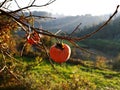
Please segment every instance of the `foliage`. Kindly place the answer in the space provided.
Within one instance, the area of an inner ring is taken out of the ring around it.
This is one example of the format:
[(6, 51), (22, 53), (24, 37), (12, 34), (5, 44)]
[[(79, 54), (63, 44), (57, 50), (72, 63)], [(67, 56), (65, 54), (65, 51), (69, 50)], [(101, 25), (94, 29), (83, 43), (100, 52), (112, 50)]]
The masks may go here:
[(106, 58), (102, 56), (97, 56), (96, 59), (95, 63), (95, 67), (102, 68), (106, 68), (106, 66), (107, 58)]
[(118, 54), (118, 55), (115, 59), (114, 57), (114, 61), (112, 61), (113, 70), (115, 70), (120, 71), (120, 54)]

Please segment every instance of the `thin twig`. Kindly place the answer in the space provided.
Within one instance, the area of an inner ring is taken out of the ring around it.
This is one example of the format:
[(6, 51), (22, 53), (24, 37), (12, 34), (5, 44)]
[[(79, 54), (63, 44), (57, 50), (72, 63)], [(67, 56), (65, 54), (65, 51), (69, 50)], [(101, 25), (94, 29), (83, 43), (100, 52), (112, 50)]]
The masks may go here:
[(22, 80), (21, 82), (20, 79), (18, 79), (14, 73), (7, 68), (9, 67), (6, 67), (6, 70), (18, 81), (22, 84)]
[(73, 39), (76, 41), (80, 41), (83, 40), (92, 36), (96, 33), (104, 28), (111, 20), (116, 14), (118, 11), (119, 5), (118, 5), (114, 13), (110, 16), (108, 20), (96, 30), (90, 33), (85, 35), (80, 38)]
[(57, 33), (56, 31), (54, 35), (56, 35), (62, 31), (60, 30), (57, 31)]
[(19, 8), (21, 8), (16, 0), (14, 0), (18, 7)]
[(28, 9), (32, 7), (42, 7), (47, 6), (51, 4), (57, 0), (54, 0), (52, 1), (50, 0), (52, 2), (47, 1), (49, 2), (45, 4), (38, 6), (40, 5), (34, 5), (32, 4), (27, 6), (14, 11), (8, 13), (15, 13), (23, 10)]
[(6, 66), (6, 64), (1, 70), (0, 68), (0, 73), (1, 73), (5, 70)]
[(33, 0), (31, 4), (32, 6), (34, 4), (36, 0)]
[(82, 23), (78, 23), (80, 24), (78, 25), (77, 26), (69, 35), (70, 36), (72, 36), (73, 33), (79, 29), (79, 28)]
[(50, 63), (53, 68), (54, 69), (55, 69), (58, 74), (58, 71), (55, 67), (50, 57), (46, 47), (41, 39), (42, 43), (42, 45), (45, 51), (47, 56), (48, 56), (48, 59)]
[(1, 50), (3, 60), (5, 67), (6, 65), (6, 58), (3, 51)]
[(6, 55), (17, 62), (21, 64), (24, 64), (12, 56), (7, 52), (5, 52)]
[(1, 3), (0, 7), (2, 7), (7, 1), (8, 0), (3, 0), (5, 1)]
[(92, 52), (81, 47), (79, 45), (72, 41), (70, 41), (71, 45), (72, 43), (73, 45), (74, 46), (82, 51), (92, 54), (96, 55), (96, 53)]
[(27, 32), (27, 30), (22, 24), (15, 20), (16, 23), (26, 32)]
[(23, 46), (21, 52), (20, 51), (20, 56), (24, 55), (23, 54), (23, 50), (24, 51), (26, 44), (27, 46), (27, 41)]
[[(21, 8), (16, 0), (14, 0), (18, 7), (19, 8)], [(25, 14), (21, 11), (21, 12), (23, 15)]]

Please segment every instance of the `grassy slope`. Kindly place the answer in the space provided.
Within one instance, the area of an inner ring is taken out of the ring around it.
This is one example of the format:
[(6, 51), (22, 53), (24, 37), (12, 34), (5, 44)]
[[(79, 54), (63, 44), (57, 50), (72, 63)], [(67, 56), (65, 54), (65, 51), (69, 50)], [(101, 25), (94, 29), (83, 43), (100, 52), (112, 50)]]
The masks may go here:
[(26, 78), (26, 82), (32, 82), (31, 87), (32, 88), (37, 90), (38, 89), (42, 90), (42, 89), (46, 90), (50, 89), (48, 90), (83, 90), (87, 89), (92, 90), (120, 90), (120, 82), (119, 77), (120, 79), (120, 74), (117, 72), (116, 72), (109, 70), (101, 70), (95, 69), (88, 67), (84, 67), (80, 65), (75, 65), (65, 64), (67, 63), (60, 65), (58, 64), (54, 64), (56, 68), (59, 72), (58, 74), (51, 66), (48, 62), (46, 62), (44, 61), (39, 64), (33, 67), (29, 70), (27, 71), (28, 75)]
[(86, 40), (79, 42), (79, 45), (85, 47), (89, 47), (91, 49), (95, 49), (102, 52), (107, 55), (110, 56), (117, 56), (119, 54), (120, 48), (120, 40), (111, 40), (97, 39), (89, 39), (87, 40)]

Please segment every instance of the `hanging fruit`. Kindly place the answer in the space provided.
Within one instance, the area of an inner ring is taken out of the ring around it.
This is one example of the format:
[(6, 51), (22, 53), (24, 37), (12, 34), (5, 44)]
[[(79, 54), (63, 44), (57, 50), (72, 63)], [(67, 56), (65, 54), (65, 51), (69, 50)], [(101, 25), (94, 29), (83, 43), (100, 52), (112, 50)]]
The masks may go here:
[(62, 63), (67, 61), (70, 57), (71, 53), (71, 49), (67, 44), (61, 43), (56, 43), (58, 44), (53, 44), (55, 45), (51, 46), (50, 51), (50, 56), (52, 60), (58, 63)]
[(40, 35), (36, 32), (33, 33), (28, 35), (27, 38), (27, 42), (32, 45), (37, 44), (40, 42)]

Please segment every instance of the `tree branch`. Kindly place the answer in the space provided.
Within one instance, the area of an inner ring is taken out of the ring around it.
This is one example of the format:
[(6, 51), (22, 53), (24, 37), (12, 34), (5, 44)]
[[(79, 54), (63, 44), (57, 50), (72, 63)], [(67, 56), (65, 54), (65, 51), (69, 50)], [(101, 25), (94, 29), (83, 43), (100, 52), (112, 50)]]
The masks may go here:
[[(46, 30), (39, 28), (35, 28), (31, 26), (30, 27), (30, 28), (38, 33), (40, 33), (40, 34), (52, 37), (60, 39), (63, 39), (69, 41), (80, 41), (90, 37), (96, 33), (104, 28), (116, 14), (118, 11), (119, 5), (118, 5), (115, 11), (105, 23), (96, 30), (91, 33), (85, 35), (81, 37), (77, 38), (72, 37), (68, 36), (62, 36), (54, 35), (54, 34), (49, 32)], [(20, 20), (9, 13), (4, 11), (0, 9), (1, 12), (6, 15), (14, 19), (18, 22), (27, 27), (29, 27), (27, 24), (21, 21)], [(41, 31), (42, 31), (42, 32), (41, 33)]]
[(85, 35), (80, 38), (74, 38), (75, 41), (79, 41), (83, 40), (92, 36), (96, 33), (104, 28), (111, 20), (117, 13), (118, 11), (119, 5), (118, 5), (115, 11), (109, 18), (105, 23), (96, 30), (90, 33)]
[(1, 3), (0, 7), (2, 7), (7, 1), (8, 0), (3, 0), (5, 1)]
[(33, 0), (35, 1), (31, 4), (27, 6), (14, 11), (8, 12), (11, 13), (15, 13), (23, 10), (28, 9), (32, 7), (42, 7), (47, 6), (51, 4), (57, 0), (54, 0), (50, 1), (52, 0), (48, 1), (48, 3), (41, 5), (33, 5), (36, 0)]

